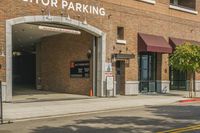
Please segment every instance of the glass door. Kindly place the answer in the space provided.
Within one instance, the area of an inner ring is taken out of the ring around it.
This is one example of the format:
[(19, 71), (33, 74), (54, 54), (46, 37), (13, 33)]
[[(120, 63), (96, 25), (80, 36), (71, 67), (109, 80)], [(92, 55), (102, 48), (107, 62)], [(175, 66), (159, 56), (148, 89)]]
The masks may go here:
[(156, 53), (141, 53), (140, 56), (140, 64), (139, 62), (140, 66), (140, 72), (139, 76), (140, 82), (140, 92), (156, 92)]
[(170, 70), (170, 79), (171, 83), (170, 81), (171, 90), (187, 90), (187, 72), (182, 72), (178, 70), (173, 70), (171, 67)]

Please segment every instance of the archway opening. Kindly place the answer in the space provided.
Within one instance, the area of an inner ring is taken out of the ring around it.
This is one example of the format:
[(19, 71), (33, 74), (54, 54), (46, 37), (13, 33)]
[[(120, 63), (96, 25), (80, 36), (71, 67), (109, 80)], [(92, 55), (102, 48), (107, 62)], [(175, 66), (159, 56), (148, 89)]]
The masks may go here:
[(61, 99), (71, 99), (75, 98), (70, 94), (78, 94), (74, 96), (77, 98), (89, 98), (84, 96), (77, 97), (77, 95), (83, 95), (87, 96), (90, 94), (91, 88), (96, 96), (96, 88), (93, 88), (94, 83), (96, 78), (94, 74), (96, 63), (96, 55), (95, 51), (97, 51), (96, 46), (97, 41), (95, 36), (89, 33), (79, 29), (64, 25), (56, 23), (50, 22), (34, 22), (32, 23), (23, 23), (17, 24), (12, 26), (12, 83), (13, 101), (22, 101), (50, 100), (55, 99), (55, 94), (63, 94), (56, 98)]
[(15, 18), (7, 20), (6, 21), (6, 43), (5, 47), (6, 59), (6, 81), (2, 84), (3, 96), (3, 100), (7, 102), (11, 102), (13, 98), (12, 91), (13, 91), (12, 84), (12, 79), (13, 74), (12, 69), (12, 57), (13, 53), (12, 48), (13, 47), (12, 36), (13, 35), (12, 30), (14, 25), (22, 24), (27, 23), (27, 24), (32, 23), (41, 23), (39, 22), (48, 23), (52, 23), (60, 25), (78, 29), (78, 30), (82, 30), (87, 33), (93, 35), (93, 51), (95, 54), (93, 53), (93, 58), (92, 56), (93, 62), (93, 66), (96, 65), (93, 69), (93, 78), (93, 89), (92, 87), (94, 93), (98, 96), (105, 96), (104, 86), (105, 78), (105, 67), (104, 69), (106, 58), (106, 35), (104, 32), (97, 28), (88, 24), (72, 19), (66, 19), (65, 17), (57, 16), (51, 16), (51, 19), (48, 17), (37, 15), (39, 16), (27, 16)]

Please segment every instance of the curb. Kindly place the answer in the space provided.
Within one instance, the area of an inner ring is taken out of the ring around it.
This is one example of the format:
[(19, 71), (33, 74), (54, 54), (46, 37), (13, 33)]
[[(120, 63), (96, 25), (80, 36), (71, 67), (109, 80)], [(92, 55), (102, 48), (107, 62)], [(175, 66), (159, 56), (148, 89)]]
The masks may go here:
[(191, 98), (193, 99), (181, 100), (178, 102), (183, 103), (196, 102), (200, 102), (200, 98)]
[(3, 124), (8, 124), (16, 122), (20, 122), (36, 120), (47, 119), (54, 118), (69, 117), (82, 116), (92, 114), (96, 114), (110, 112), (124, 111), (132, 109), (136, 109), (143, 108), (146, 106), (135, 106), (135, 107), (119, 108), (104, 110), (91, 111), (85, 112), (72, 113), (66, 114), (50, 115), (46, 116), (36, 117), (23, 118), (17, 119), (5, 119)]
[(4, 120), (4, 124), (18, 122), (28, 121), (33, 120), (37, 120), (46, 119), (53, 118), (68, 117), (82, 116), (92, 114), (97, 114), (102, 113), (111, 112), (126, 111), (132, 109), (136, 109), (143, 108), (147, 106), (158, 106), (167, 105), (175, 103), (179, 102), (178, 101), (174, 101), (174, 102), (164, 104), (150, 105), (145, 105), (132, 107), (118, 108), (109, 109), (103, 110), (92, 111), (84, 112), (71, 113), (67, 114), (63, 114), (51, 115), (36, 117), (23, 118), (17, 119), (6, 119)]

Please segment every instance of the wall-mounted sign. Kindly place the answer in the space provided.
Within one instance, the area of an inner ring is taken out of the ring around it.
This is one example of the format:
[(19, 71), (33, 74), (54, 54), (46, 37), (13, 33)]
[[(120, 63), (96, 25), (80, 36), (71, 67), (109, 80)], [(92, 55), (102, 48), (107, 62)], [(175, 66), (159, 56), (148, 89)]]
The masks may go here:
[(119, 59), (131, 59), (135, 58), (135, 55), (133, 54), (112, 54), (112, 58)]
[(109, 90), (113, 90), (114, 88), (114, 77), (107, 77), (106, 80), (106, 85), (107, 85), (106, 89)]
[(105, 71), (108, 72), (112, 72), (112, 63), (105, 63)]
[(61, 9), (66, 10), (78, 12), (89, 14), (104, 16), (106, 15), (105, 8), (94, 5), (90, 5), (76, 2), (74, 2), (67, 0), (23, 0), (21, 1), (32, 3), (38, 4), (42, 4), (44, 6), (48, 6), (58, 8), (63, 8)]
[(73, 78), (89, 78), (90, 74), (90, 62), (88, 61), (72, 61), (70, 64), (70, 77)]

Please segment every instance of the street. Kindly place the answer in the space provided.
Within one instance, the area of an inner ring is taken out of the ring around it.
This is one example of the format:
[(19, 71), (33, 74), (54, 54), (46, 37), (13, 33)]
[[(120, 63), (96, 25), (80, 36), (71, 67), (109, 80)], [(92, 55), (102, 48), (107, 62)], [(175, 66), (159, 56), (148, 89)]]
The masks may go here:
[(118, 110), (114, 111), (107, 111), (95, 113), (80, 115), (68, 116), (60, 118), (51, 118), (34, 120), (18, 122), (13, 123), (9, 124), (4, 124), (0, 126), (0, 133), (157, 133), (155, 132), (162, 133), (167, 133), (171, 132), (178, 133), (196, 133), (200, 132), (200, 103), (196, 102), (191, 103), (176, 103), (168, 105), (156, 106), (149, 106), (133, 108), (123, 109)]

